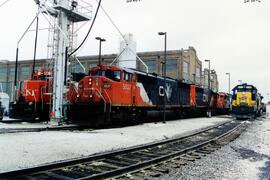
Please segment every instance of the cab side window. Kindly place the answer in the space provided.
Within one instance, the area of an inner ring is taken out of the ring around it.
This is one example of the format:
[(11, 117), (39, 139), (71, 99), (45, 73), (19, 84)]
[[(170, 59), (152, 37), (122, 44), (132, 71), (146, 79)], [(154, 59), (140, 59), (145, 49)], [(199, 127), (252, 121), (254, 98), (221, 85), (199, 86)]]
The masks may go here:
[(118, 81), (118, 83), (121, 79), (121, 71), (113, 71), (114, 73), (113, 75), (113, 79), (114, 81)]
[(123, 74), (124, 78), (123, 79), (128, 82), (132, 81), (131, 80), (132, 74), (125, 72)]

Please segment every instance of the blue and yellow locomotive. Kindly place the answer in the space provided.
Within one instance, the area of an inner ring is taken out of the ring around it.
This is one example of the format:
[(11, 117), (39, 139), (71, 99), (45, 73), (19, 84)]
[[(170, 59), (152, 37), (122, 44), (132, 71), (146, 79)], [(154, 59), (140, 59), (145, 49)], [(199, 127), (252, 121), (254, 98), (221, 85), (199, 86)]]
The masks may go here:
[(250, 119), (255, 118), (262, 115), (262, 103), (261, 101), (263, 97), (259, 94), (257, 89), (255, 86), (244, 83), (244, 84), (237, 85), (237, 86), (233, 88), (232, 105), (232, 114), (238, 119)]

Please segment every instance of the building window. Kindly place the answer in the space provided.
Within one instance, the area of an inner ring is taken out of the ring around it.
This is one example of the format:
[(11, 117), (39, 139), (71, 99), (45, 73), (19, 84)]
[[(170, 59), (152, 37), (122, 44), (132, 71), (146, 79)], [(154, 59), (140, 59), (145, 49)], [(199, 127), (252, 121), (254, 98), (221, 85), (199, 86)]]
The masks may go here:
[(195, 71), (196, 77), (196, 83), (200, 83), (200, 79), (201, 77), (200, 76), (201, 72), (199, 67), (196, 67), (196, 73)]
[(183, 79), (187, 81), (189, 80), (189, 64), (187, 62), (183, 61)]
[(84, 70), (82, 66), (78, 63), (72, 63), (72, 65), (70, 67), (70, 72), (75, 73), (84, 73)]
[(168, 59), (166, 62), (166, 73), (174, 72), (177, 71), (177, 60), (175, 59)]
[(35, 71), (38, 70), (40, 70), (44, 67), (46, 67), (41, 64), (36, 64), (35, 67)]
[(7, 77), (7, 68), (3, 67), (1, 67), (0, 70), (0, 80), (4, 80), (5, 81)]
[(19, 78), (24, 79), (25, 79), (29, 78), (30, 70), (30, 68), (26, 66), (22, 66), (24, 67), (21, 67), (20, 72), (21, 77)]
[[(156, 60), (143, 60), (144, 62), (148, 67), (148, 72), (151, 73), (156, 72)], [(144, 64), (140, 62), (140, 68), (139, 66), (140, 70), (145, 71), (146, 71), (146, 69), (144, 65), (142, 65)]]
[(10, 69), (9, 74), (9, 78), (13, 79), (12, 78), (14, 79), (15, 73), (15, 68), (13, 67), (11, 68)]
[(87, 68), (91, 69), (90, 68), (97, 66), (97, 64), (95, 63), (89, 63), (87, 67)]

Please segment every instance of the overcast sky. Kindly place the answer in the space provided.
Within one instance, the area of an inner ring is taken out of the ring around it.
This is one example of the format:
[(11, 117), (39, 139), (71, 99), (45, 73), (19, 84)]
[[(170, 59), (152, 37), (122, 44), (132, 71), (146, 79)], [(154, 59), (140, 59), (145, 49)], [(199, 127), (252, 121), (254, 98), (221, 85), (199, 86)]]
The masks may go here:
[[(252, 2), (244, 3), (245, 0), (153, 0), (141, 0), (140, 2), (128, 3), (124, 0), (103, 0), (102, 5), (123, 33), (133, 33), (136, 39), (138, 51), (142, 51), (163, 50), (163, 39), (157, 35), (157, 31), (166, 31), (168, 34), (168, 50), (175, 50), (192, 46), (196, 49), (200, 60), (211, 59), (211, 66), (217, 71), (220, 84), (220, 91), (228, 91), (228, 80), (225, 73), (230, 71), (231, 77), (232, 87), (237, 84), (238, 80), (249, 83), (254, 84), (265, 97), (270, 93), (270, 63), (269, 59), (270, 55), (270, 0), (259, 0), (262, 2)], [(35, 15), (37, 8), (33, 0), (11, 0), (0, 8), (0, 20), (1, 24), (0, 43), (0, 59), (15, 60), (16, 45), (18, 40)], [(107, 40), (103, 45), (103, 53), (118, 53), (120, 35), (106, 17), (101, 10), (88, 41), (78, 55), (98, 54), (98, 43), (94, 38), (99, 35)], [(34, 32), (27, 34), (20, 45), (20, 59), (31, 59), (33, 56)], [(46, 32), (42, 31), (39, 37), (38, 58), (46, 57), (46, 47), (47, 39)], [(78, 43), (82, 40), (91, 23), (87, 23), (79, 33)], [(45, 27), (49, 26), (41, 16), (41, 27)], [(93, 10), (95, 10), (97, 4), (95, 0), (85, 0), (93, 3)], [(0, 5), (4, 0), (0, 0)]]

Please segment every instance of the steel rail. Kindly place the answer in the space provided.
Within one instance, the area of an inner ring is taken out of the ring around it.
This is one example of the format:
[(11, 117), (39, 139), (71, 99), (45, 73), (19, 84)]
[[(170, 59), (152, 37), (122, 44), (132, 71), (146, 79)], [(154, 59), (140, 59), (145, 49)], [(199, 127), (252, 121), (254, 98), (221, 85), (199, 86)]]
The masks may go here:
[[(34, 176), (40, 174), (40, 173), (51, 174), (51, 171), (54, 171), (58, 169), (65, 168), (78, 165), (80, 164), (87, 163), (112, 157), (118, 155), (130, 153), (146, 149), (158, 147), (159, 146), (177, 142), (202, 134), (208, 131), (215, 129), (219, 130), (223, 126), (234, 126), (234, 128), (211, 139), (198, 144), (194, 145), (190, 147), (187, 147), (176, 152), (172, 152), (165, 155), (161, 155), (148, 160), (123, 167), (117, 168), (117, 169), (90, 175), (77, 178), (80, 179), (97, 179), (106, 178), (119, 175), (125, 173), (157, 163), (182, 154), (189, 151), (205, 145), (215, 141), (235, 131), (243, 125), (243, 123), (236, 125), (237, 123), (233, 121), (223, 123), (201, 130), (189, 135), (174, 138), (144, 145), (134, 146), (136, 147), (131, 147), (126, 149), (113, 151), (100, 154), (96, 154), (88, 157), (73, 159), (65, 161), (61, 161), (54, 163), (47, 164), (35, 167), (13, 171), (7, 172), (0, 174), (0, 178), (12, 178), (19, 177)], [(62, 176), (62, 178), (66, 177), (67, 176)], [(154, 153), (153, 156), (157, 156)]]
[(83, 178), (79, 178), (80, 180), (87, 179), (102, 179), (117, 176), (139, 169), (147, 167), (154, 164), (158, 164), (159, 163), (176, 157), (187, 153), (195, 150), (212, 143), (220, 139), (233, 133), (238, 130), (242, 127), (242, 124), (239, 124), (239, 125), (227, 132), (219, 136), (202, 143), (189, 147), (188, 147), (177, 152), (170, 153), (170, 154), (159, 157), (152, 159), (151, 160), (136, 164), (130, 166), (115, 170), (115, 171), (106, 172), (92, 176), (85, 177)]

